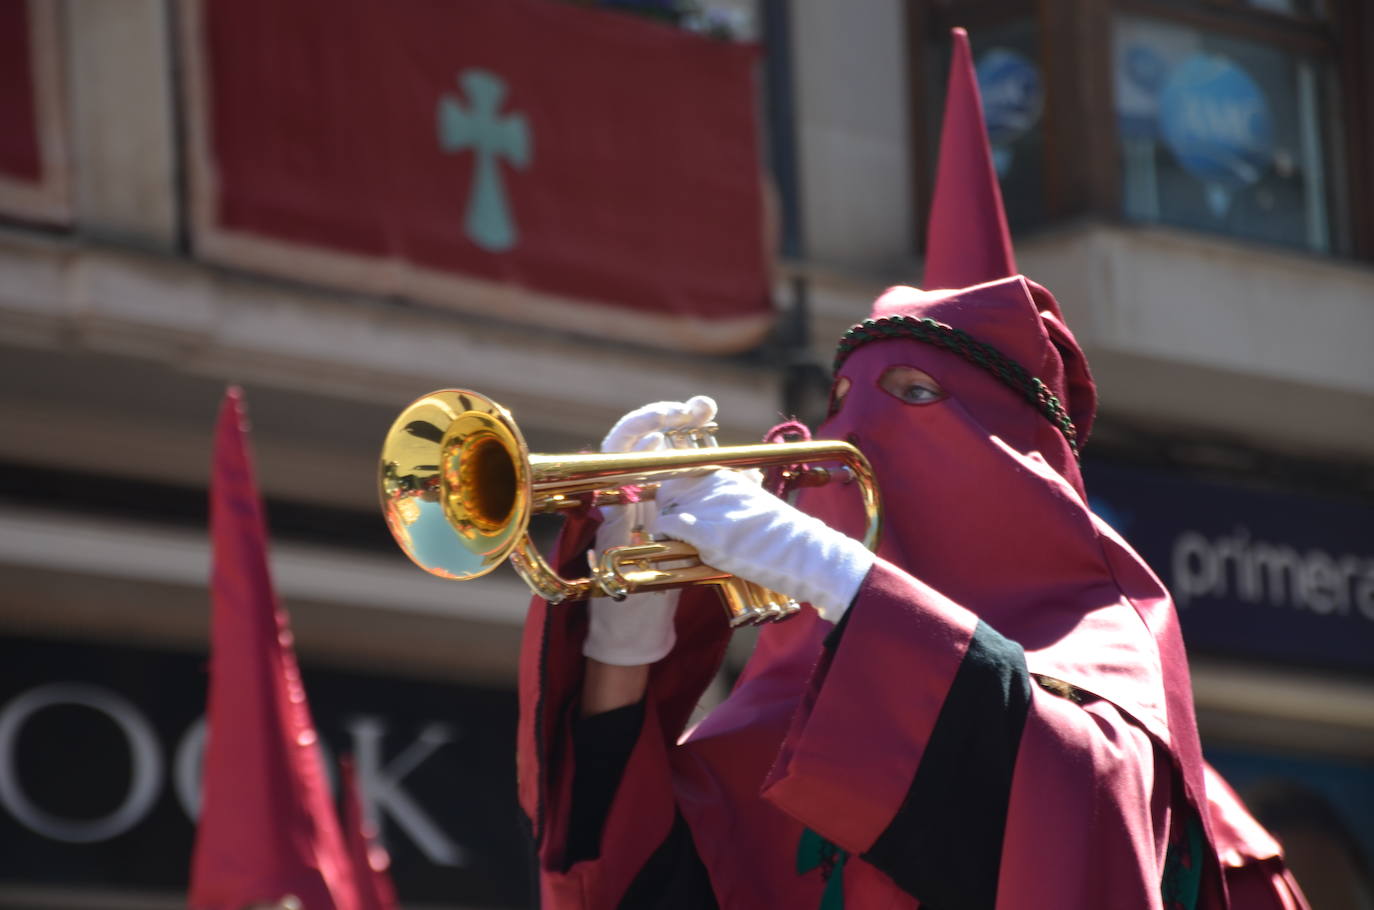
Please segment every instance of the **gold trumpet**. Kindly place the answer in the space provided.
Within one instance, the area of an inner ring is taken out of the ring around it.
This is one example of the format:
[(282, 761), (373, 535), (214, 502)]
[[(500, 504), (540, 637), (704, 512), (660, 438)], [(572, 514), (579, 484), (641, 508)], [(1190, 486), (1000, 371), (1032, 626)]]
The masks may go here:
[[(508, 411), (475, 391), (438, 389), (414, 402), (397, 417), (384, 441), (379, 468), (380, 506), (398, 545), (419, 567), (436, 576), (463, 581), (485, 575), (507, 559), (535, 593), (552, 602), (606, 595), (619, 599), (631, 593), (707, 584), (718, 586), (733, 626), (785, 618), (799, 608), (792, 599), (706, 565), (691, 546), (678, 541), (640, 538), (603, 552), (588, 578), (565, 579), (550, 567), (528, 537), (530, 515), (582, 506), (616, 504), (652, 497), (656, 484), (675, 476), (698, 474), (719, 468), (791, 467), (784, 475), (789, 486), (814, 486), (836, 481), (856, 484), (868, 519), (864, 545), (876, 549), (881, 523), (877, 485), (868, 461), (854, 446), (838, 441), (791, 442), (717, 447), (709, 429), (686, 433), (689, 448), (650, 452), (553, 455), (532, 454)], [(844, 467), (828, 468), (806, 462), (840, 462)]]

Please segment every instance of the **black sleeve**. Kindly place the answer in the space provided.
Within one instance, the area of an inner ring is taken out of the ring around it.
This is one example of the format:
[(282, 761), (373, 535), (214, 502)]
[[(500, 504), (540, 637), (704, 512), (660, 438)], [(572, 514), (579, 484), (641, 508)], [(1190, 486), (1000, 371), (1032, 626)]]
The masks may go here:
[(634, 880), (618, 906), (618, 910), (715, 910), (718, 906), (706, 869), (697, 852), (686, 822), (679, 812), (667, 838), (646, 863)]
[(643, 726), (644, 706), (641, 702), (591, 716), (578, 718), (573, 724), (574, 775), (565, 861), (568, 866), (580, 861), (599, 857), (602, 830), (623, 773)]
[[(575, 720), (573, 736), (575, 766), (566, 858), (567, 865), (599, 857), (604, 824), (618, 786), (643, 725), (644, 708), (642, 703)], [(679, 813), (669, 834), (636, 876), (618, 907), (628, 910), (694, 910), (717, 907), (704, 865), (700, 859), (684, 819)]]
[(1031, 684), (1022, 648), (980, 621), (950, 688), (904, 802), (888, 827), (862, 857), (891, 877), (895, 883), (931, 910), (992, 910), (995, 904), (1000, 858), (1014, 766), (1031, 698)]

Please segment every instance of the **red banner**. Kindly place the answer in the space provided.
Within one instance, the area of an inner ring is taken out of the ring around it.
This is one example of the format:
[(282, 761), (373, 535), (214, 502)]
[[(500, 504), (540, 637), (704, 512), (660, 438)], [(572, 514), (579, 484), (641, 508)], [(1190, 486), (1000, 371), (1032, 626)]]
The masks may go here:
[(381, 4), (357, 0), (201, 0), (188, 20), (197, 246), (207, 258), (357, 290), (402, 295), (508, 319), (694, 350), (738, 350), (756, 342), (771, 320), (756, 100), (755, 48), (712, 40), (633, 17), (546, 0), (456, 0)]
[(25, 0), (0, 0), (0, 213), (29, 219), (64, 221), (69, 217), (56, 37), (56, 4), (49, 2), (30, 3)]
[(0, 5), (0, 116), (5, 127), (0, 132), (0, 175), (36, 183), (41, 177), (41, 164), (30, 43), (28, 9), (26, 3), (9, 1)]

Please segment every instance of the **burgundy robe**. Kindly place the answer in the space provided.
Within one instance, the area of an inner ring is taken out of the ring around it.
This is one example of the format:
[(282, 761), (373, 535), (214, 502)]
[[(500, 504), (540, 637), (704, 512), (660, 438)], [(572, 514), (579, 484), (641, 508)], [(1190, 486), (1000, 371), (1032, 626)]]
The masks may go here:
[[(679, 644), (653, 671), (642, 731), (605, 821), (602, 856), (564, 868), (562, 853), (570, 809), (573, 770), (567, 732), (577, 708), (585, 607), (535, 604), (528, 626), (522, 678), (521, 794), (538, 839), (543, 907), (616, 907), (682, 815), (721, 907), (819, 907), (827, 883), (820, 865), (799, 874), (797, 858), (806, 826), (850, 855), (841, 872), (846, 907), (918, 907), (893, 876), (927, 895), (995, 893), (997, 908), (1079, 907), (1160, 907), (1160, 885), (1174, 800), (1173, 767), (1159, 745), (1107, 701), (1077, 694), (1082, 703), (1033, 683), (1014, 647), (971, 613), (888, 563), (877, 563), (838, 631), (811, 612), (770, 630), (731, 697), (678, 745), (683, 723), (720, 662), (728, 629), (708, 597), (688, 596), (679, 612)], [(940, 754), (921, 771), (938, 726)], [(957, 685), (962, 712), (942, 711)]]

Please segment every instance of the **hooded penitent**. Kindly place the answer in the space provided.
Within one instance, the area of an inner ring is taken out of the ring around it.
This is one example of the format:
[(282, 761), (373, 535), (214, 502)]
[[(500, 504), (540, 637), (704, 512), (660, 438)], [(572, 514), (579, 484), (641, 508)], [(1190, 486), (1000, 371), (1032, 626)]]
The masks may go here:
[[(890, 289), (840, 345), (835, 374), (847, 391), (816, 435), (854, 441), (872, 462), (882, 489), (885, 529), (878, 560), (838, 627), (809, 612), (765, 630), (730, 697), (678, 743), (687, 716), (721, 660), (729, 632), (711, 594), (685, 594), (677, 614), (677, 647), (653, 667), (636, 738), (617, 770), (620, 782), (590, 849), (570, 849), (576, 771), (572, 746), (586, 609), (536, 601), (527, 623), (521, 675), (520, 791), (539, 849), (544, 907), (609, 907), (704, 887), (724, 907), (1138, 908), (1226, 906), (1210, 833), (1186, 664), (1169, 595), (1129, 547), (1086, 507), (1076, 454), (1090, 431), (1097, 398), (1085, 359), (1048, 291), (1019, 276), (962, 273), (959, 248), (933, 244), (926, 280), (953, 290)], [(957, 34), (932, 236), (956, 236), (940, 220), (959, 210), (944, 187), (947, 172), (986, 182), (1000, 220), (1000, 204), (982, 131), (966, 129), (977, 95), (965, 39)], [(797, 505), (856, 536), (861, 522), (853, 490), (827, 487), (804, 491)], [(881, 387), (886, 371), (911, 366), (939, 380), (947, 397), (927, 404), (906, 404)], [(570, 573), (590, 542), (593, 522), (574, 519), (565, 530), (559, 559)], [(948, 170), (962, 143), (972, 142), (988, 166)], [(1009, 242), (978, 268), (1011, 266)]]
[[(924, 288), (956, 288), (996, 281), (1018, 274), (999, 185), (987, 137), (971, 49), (964, 29), (952, 30), (952, 56), (934, 196), (926, 236)], [(1209, 815), (1215, 819), (1217, 847), (1226, 870), (1227, 882), (1247, 893), (1247, 907), (1290, 907), (1298, 899), (1286, 895), (1299, 893), (1282, 863), (1282, 852), (1215, 771), (1208, 766)], [(1046, 328), (1062, 356), (1074, 352), (1065, 364), (1068, 374), (1067, 400), (1076, 412), (1070, 415), (1082, 440), (1089, 433), (1096, 396), (1077, 345), (1063, 343), (1066, 332), (1062, 314), (1042, 311)], [(1259, 904), (1257, 894), (1273, 890), (1267, 903)], [(1282, 887), (1268, 888), (1270, 880), (1283, 879)]]

